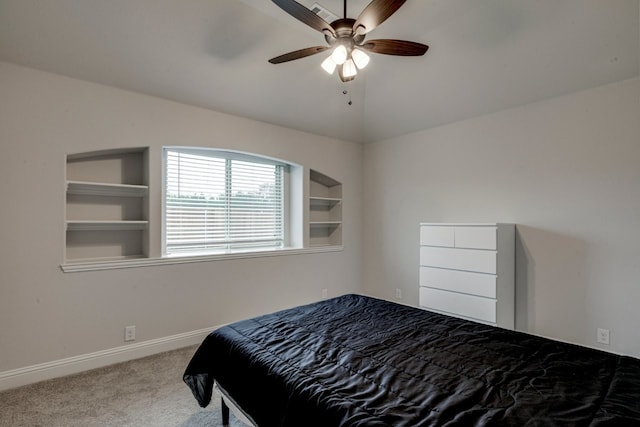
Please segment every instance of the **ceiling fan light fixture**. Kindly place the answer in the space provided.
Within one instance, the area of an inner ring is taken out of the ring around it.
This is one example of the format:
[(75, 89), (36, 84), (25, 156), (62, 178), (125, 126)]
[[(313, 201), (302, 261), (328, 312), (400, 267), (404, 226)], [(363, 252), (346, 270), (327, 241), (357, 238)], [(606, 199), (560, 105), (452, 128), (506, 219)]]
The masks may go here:
[(322, 62), (321, 67), (329, 74), (333, 74), (336, 68), (337, 64), (333, 61), (332, 56), (329, 56)]
[(344, 64), (347, 59), (348, 55), (347, 49), (344, 45), (340, 44), (334, 50), (331, 56), (332, 59), (335, 64), (340, 65)]
[(351, 56), (353, 61), (355, 64), (357, 68), (361, 70), (367, 66), (370, 60), (370, 57), (364, 51), (357, 49), (353, 49)]

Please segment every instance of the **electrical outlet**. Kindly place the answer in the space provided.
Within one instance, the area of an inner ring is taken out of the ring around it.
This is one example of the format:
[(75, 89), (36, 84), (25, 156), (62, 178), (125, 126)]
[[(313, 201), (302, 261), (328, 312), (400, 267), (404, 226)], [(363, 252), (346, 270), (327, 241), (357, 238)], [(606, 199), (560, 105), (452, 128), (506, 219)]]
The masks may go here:
[(126, 326), (125, 329), (124, 336), (124, 340), (125, 342), (130, 341), (135, 341), (136, 333), (136, 327), (134, 326)]
[(396, 299), (402, 299), (402, 290), (400, 288), (396, 288), (395, 295)]
[(597, 342), (603, 344), (609, 345), (610, 343), (610, 331), (607, 329), (597, 328)]
[(321, 296), (322, 294), (322, 299), (327, 299), (328, 297), (328, 289), (322, 289)]

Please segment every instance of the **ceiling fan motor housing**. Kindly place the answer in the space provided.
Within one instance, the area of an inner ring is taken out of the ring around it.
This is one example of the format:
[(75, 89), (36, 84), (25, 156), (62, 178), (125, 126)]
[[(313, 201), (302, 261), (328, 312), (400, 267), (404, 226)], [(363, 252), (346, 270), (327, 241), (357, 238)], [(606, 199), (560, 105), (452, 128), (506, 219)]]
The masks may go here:
[(334, 30), (337, 37), (335, 37), (327, 32), (324, 33), (326, 42), (332, 46), (339, 42), (348, 48), (352, 48), (355, 45), (359, 45), (364, 40), (365, 36), (364, 34), (358, 34), (353, 30), (356, 20), (351, 18), (343, 18), (332, 22), (330, 25)]

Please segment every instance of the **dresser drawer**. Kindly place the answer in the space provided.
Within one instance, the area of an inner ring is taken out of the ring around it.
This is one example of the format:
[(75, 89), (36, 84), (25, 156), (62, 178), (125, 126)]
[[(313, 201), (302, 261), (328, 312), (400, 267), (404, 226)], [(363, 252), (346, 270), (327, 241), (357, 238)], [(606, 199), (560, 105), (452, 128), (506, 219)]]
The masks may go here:
[(450, 226), (422, 226), (420, 230), (420, 245), (449, 247), (454, 247), (455, 238), (454, 237), (454, 227)]
[(496, 323), (496, 300), (441, 290), (424, 287), (420, 287), (420, 306), (424, 308), (464, 317), (467, 317), (490, 323)]
[(455, 241), (454, 243), (456, 248), (484, 249), (493, 250), (497, 250), (497, 228), (493, 226), (455, 226)]
[(427, 267), (420, 267), (420, 285), (438, 289), (451, 291), (491, 298), (496, 298), (497, 280), (497, 276), (490, 274), (486, 274), (453, 270), (442, 269)]
[(497, 266), (497, 255), (496, 251), (465, 249), (448, 248), (424, 246), (420, 248), (420, 266), (437, 267), (451, 269), (492, 274), (496, 274)]

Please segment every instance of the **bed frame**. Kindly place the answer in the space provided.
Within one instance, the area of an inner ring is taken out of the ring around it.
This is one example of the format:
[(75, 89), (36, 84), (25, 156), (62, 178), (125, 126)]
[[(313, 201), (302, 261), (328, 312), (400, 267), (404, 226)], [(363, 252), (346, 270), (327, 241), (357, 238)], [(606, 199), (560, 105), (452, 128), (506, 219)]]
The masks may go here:
[(233, 412), (234, 416), (240, 421), (246, 425), (250, 427), (257, 427), (256, 423), (249, 418), (251, 417), (247, 414), (237, 405), (229, 394), (217, 384), (215, 384), (214, 387), (221, 395), (220, 399), (222, 420), (223, 426), (229, 426), (230, 420), (230, 413)]

